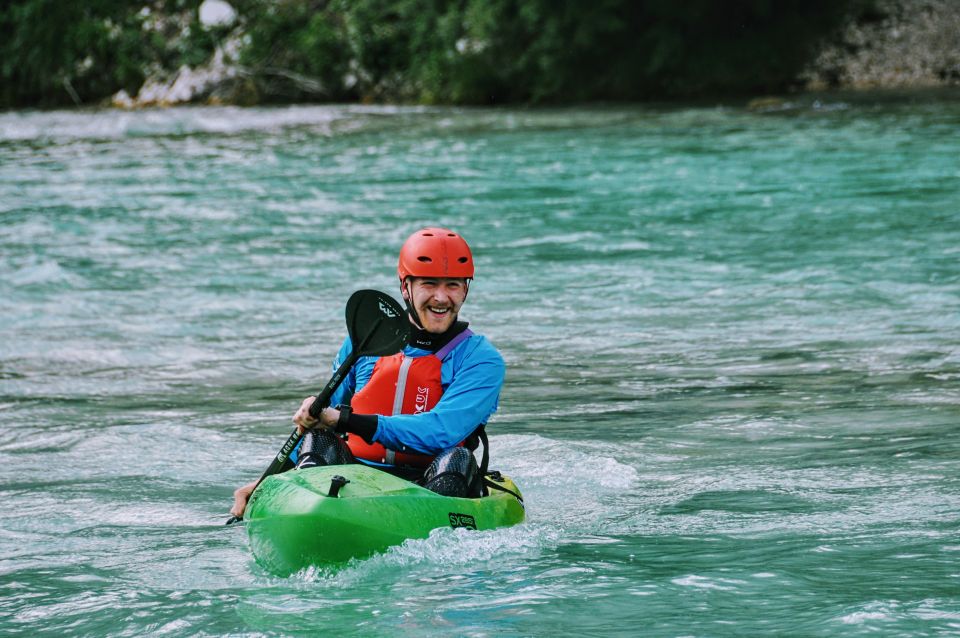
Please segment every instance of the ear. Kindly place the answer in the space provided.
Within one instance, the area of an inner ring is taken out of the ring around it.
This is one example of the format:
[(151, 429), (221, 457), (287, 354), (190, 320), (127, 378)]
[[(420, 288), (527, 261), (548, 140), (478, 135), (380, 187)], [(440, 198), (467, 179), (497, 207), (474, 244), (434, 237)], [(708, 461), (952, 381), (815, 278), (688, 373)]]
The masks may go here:
[(402, 298), (406, 301), (410, 301), (409, 292), (408, 294), (407, 286), (405, 281), (400, 281), (400, 289)]

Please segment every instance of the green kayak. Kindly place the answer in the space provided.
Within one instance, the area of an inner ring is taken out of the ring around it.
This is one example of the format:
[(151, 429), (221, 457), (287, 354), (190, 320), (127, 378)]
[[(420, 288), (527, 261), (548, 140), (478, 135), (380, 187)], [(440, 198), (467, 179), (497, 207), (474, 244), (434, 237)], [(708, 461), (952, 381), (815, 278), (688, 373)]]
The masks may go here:
[(287, 575), (309, 566), (341, 563), (353, 558), (364, 558), (410, 539), (427, 537), (433, 529), (447, 527), (484, 530), (517, 524), (524, 520), (524, 509), (519, 490), (509, 478), (495, 473), (488, 481), (490, 495), (480, 498), (460, 498), (441, 496), (413, 483), (368, 466), (357, 464), (310, 468), (273, 475), (264, 480), (251, 497), (244, 517), (253, 554), (259, 564), (274, 574)]

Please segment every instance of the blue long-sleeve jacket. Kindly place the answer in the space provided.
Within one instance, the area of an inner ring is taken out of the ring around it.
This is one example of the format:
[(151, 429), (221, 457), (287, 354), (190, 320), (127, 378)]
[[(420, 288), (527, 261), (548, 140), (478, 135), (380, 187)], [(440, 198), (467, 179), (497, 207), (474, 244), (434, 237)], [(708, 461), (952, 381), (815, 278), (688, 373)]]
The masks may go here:
[[(437, 405), (430, 411), (411, 415), (379, 415), (374, 440), (390, 449), (414, 451), (420, 453), (435, 455), (458, 444), (465, 439), (497, 409), (499, 396), (505, 373), (505, 365), (501, 356), (494, 346), (483, 336), (474, 334), (455, 347), (443, 362), (441, 368), (441, 382), (443, 393)], [(378, 357), (360, 357), (331, 398), (330, 405), (344, 404), (369, 381)], [(333, 364), (333, 370), (337, 369), (353, 349), (349, 337), (344, 342)], [(404, 349), (404, 355), (410, 357), (426, 356), (433, 353), (407, 345)]]

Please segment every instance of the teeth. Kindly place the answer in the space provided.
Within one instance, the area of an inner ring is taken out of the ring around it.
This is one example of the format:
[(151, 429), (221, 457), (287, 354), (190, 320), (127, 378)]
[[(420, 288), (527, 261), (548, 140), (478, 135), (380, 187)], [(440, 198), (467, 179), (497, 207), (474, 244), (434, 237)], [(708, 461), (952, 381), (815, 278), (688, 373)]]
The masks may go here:
[(445, 314), (450, 310), (447, 308), (439, 309), (437, 308), (428, 307), (428, 309), (432, 312), (439, 314)]

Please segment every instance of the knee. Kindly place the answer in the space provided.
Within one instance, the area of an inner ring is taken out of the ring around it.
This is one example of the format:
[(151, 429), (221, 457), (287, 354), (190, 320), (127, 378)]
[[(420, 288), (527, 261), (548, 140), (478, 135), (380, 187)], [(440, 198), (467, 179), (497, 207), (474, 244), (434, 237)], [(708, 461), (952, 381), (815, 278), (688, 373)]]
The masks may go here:
[(465, 497), (472, 496), (472, 490), (478, 470), (475, 458), (469, 450), (463, 447), (457, 447), (444, 451), (433, 461), (424, 474), (423, 483), (427, 489), (446, 496)]
[(308, 431), (304, 436), (301, 444), (297, 469), (303, 469), (308, 467), (347, 464), (356, 462), (346, 443), (340, 437), (326, 429)]
[(425, 473), (425, 477), (429, 478), (429, 476), (451, 471), (466, 475), (472, 470), (476, 473), (476, 461), (472, 453), (466, 447), (455, 447), (446, 450), (436, 457), (428, 468)]

